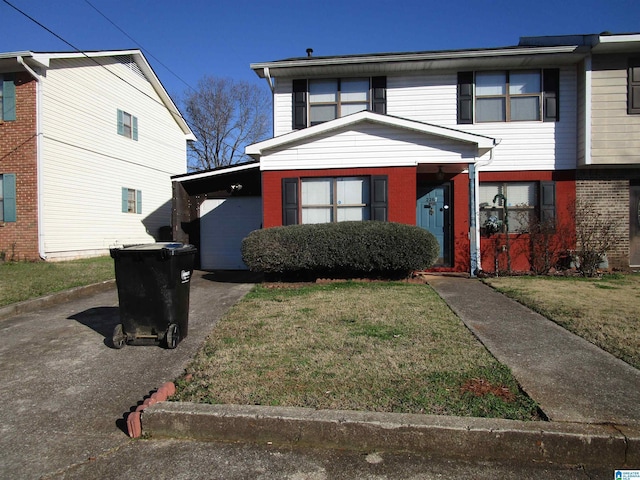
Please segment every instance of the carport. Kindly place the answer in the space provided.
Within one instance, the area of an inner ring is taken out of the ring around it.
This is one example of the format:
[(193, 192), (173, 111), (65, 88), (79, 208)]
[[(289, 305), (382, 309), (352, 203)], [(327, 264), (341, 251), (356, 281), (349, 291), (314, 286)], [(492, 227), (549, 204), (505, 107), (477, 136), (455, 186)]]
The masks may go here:
[(241, 257), (241, 241), (249, 232), (262, 227), (262, 213), (261, 182), (259, 162), (250, 162), (206, 171), (173, 176), (172, 221), (172, 236), (174, 241), (193, 244), (198, 248), (199, 254), (196, 259), (197, 268), (205, 270), (242, 270), (246, 269)]

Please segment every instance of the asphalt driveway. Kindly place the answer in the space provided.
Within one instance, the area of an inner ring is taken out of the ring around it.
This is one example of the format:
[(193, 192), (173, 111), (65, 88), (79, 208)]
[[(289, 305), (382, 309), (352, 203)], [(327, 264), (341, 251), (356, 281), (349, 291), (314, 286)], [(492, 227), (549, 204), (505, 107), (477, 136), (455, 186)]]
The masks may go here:
[(152, 346), (126, 346), (121, 351), (109, 347), (109, 339), (115, 325), (119, 323), (118, 300), (115, 286), (95, 295), (74, 299), (59, 305), (16, 316), (0, 321), (0, 406), (0, 477), (5, 478), (36, 478), (60, 475), (71, 467), (102, 457), (130, 443), (126, 434), (125, 417), (147, 395), (162, 384), (178, 377), (208, 333), (231, 305), (248, 292), (252, 285), (247, 283), (235, 283), (232, 277), (221, 283), (213, 274), (194, 272), (192, 284), (189, 320), (189, 335), (174, 351)]

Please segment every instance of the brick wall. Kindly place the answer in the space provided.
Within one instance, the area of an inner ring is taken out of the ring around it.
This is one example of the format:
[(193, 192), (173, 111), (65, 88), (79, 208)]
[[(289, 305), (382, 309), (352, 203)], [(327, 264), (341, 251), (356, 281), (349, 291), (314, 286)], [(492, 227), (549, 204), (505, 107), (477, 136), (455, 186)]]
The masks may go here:
[(578, 179), (576, 183), (576, 194), (577, 200), (593, 204), (600, 210), (606, 213), (616, 225), (615, 233), (616, 241), (613, 247), (607, 254), (609, 267), (619, 269), (627, 269), (629, 265), (629, 189), (630, 181), (640, 179), (640, 169), (618, 170), (605, 169), (599, 170), (578, 170)]
[(395, 167), (393, 168), (359, 168), (316, 170), (268, 171), (262, 172), (263, 222), (264, 228), (282, 225), (282, 178), (289, 178), (328, 177), (388, 175), (388, 221), (415, 225), (416, 221), (415, 205), (416, 201), (416, 167)]
[(16, 174), (16, 222), (0, 222), (0, 255), (4, 254), (7, 259), (24, 260), (35, 260), (39, 258), (38, 249), (37, 193), (36, 116), (36, 81), (26, 73), (16, 74), (16, 121), (0, 122), (0, 174), (11, 173)]

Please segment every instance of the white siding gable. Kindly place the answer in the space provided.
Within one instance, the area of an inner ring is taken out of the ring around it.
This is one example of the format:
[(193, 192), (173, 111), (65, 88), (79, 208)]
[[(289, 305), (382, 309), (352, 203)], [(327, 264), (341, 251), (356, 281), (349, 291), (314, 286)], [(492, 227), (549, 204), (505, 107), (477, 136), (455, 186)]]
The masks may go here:
[(475, 159), (476, 145), (412, 131), (371, 123), (360, 123), (341, 130), (327, 132), (296, 144), (265, 152), (261, 158), (261, 170), (345, 168), (399, 166), (414, 166), (420, 163), (432, 162), (439, 163), (473, 163)]
[[(105, 66), (96, 65), (94, 60), (83, 58), (53, 60), (42, 81), (41, 114), (43, 135), (41, 144), (44, 250), (49, 258), (87, 255), (91, 253), (105, 253), (108, 247), (121, 244), (153, 242), (161, 226), (170, 225), (170, 209), (172, 192), (170, 176), (186, 172), (186, 146), (185, 135), (149, 82), (139, 72), (108, 56), (95, 59)], [(138, 118), (138, 141), (117, 134), (117, 114), (118, 108)], [(142, 191), (142, 214), (122, 213), (122, 187)]]

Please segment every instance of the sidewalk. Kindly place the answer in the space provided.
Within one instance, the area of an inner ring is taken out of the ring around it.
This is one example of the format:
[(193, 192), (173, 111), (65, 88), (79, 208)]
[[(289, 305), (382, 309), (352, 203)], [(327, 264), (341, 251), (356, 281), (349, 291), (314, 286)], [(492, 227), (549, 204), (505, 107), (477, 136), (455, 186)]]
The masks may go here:
[(640, 371), (518, 303), (499, 293), (478, 280), (457, 277), (429, 276), (428, 282), (496, 358), (511, 369), (515, 377), (527, 394), (537, 402), (550, 421), (557, 422), (570, 422), (619, 425), (640, 424)]

